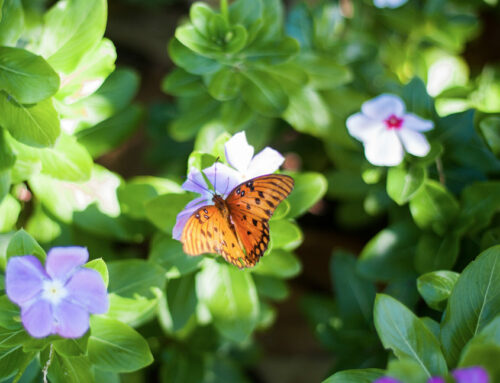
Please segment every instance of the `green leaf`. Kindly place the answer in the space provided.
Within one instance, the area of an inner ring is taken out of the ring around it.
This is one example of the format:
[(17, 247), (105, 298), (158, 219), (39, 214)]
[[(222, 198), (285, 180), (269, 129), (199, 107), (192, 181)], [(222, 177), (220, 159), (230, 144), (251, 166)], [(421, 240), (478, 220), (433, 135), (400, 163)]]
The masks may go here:
[(83, 337), (74, 339), (66, 339), (56, 340), (52, 343), (55, 351), (62, 357), (84, 356), (87, 352), (87, 347), (89, 335), (87, 332)]
[(289, 212), (287, 215), (288, 218), (295, 218), (303, 214), (325, 195), (327, 188), (327, 183), (325, 178), (321, 173), (307, 172), (306, 173), (294, 174), (293, 177), (295, 182), (293, 190), (287, 199), (291, 207)]
[(193, 199), (190, 194), (171, 194), (173, 193), (159, 196), (147, 202), (145, 206), (146, 215), (149, 220), (162, 231), (169, 233), (171, 233), (176, 221), (177, 214), (183, 210), (187, 203)]
[(9, 377), (13, 375), (20, 370), (24, 370), (29, 363), (34, 357), (34, 353), (23, 353), (22, 345), (18, 345), (9, 349), (0, 349), (0, 379), (4, 379)]
[(371, 368), (367, 369), (348, 370), (337, 372), (322, 382), (324, 383), (371, 383), (380, 377), (384, 376), (384, 371), (380, 369)]
[(166, 303), (168, 308), (169, 318), (168, 329), (172, 332), (176, 332), (185, 327), (189, 320), (195, 313), (198, 299), (196, 294), (195, 275), (196, 274), (192, 273), (181, 277), (170, 280), (167, 285), (166, 292)]
[(174, 63), (188, 72), (197, 75), (201, 75), (214, 72), (220, 69), (221, 65), (218, 61), (199, 55), (192, 51), (184, 45), (177, 39), (173, 37), (168, 46), (168, 51), (171, 58)]
[(426, 87), (423, 81), (419, 78), (415, 77), (403, 88), (403, 92), (402, 96), (408, 110), (414, 113), (423, 118), (430, 119), (434, 118), (436, 114), (433, 100), (427, 93)]
[(16, 46), (17, 41), (22, 33), (24, 25), (24, 13), (22, 4), (20, 0), (4, 0), (0, 2), (4, 4), (1, 8), (0, 35), (0, 45), (7, 46)]
[(290, 292), (285, 281), (279, 277), (268, 276), (256, 273), (253, 276), (253, 278), (259, 297), (265, 297), (273, 300), (280, 301), (284, 300), (289, 296)]
[(157, 288), (163, 290), (165, 283), (165, 271), (157, 264), (140, 259), (130, 259), (128, 260), (112, 261), (107, 264), (110, 277), (109, 292), (117, 294), (123, 297), (128, 297), (132, 298), (138, 295), (144, 297), (153, 298), (152, 288)]
[(14, 234), (11, 238), (8, 245), (6, 253), (7, 260), (11, 257), (15, 256), (32, 255), (36, 256), (43, 264), (46, 257), (46, 253), (36, 241), (25, 231), (21, 229)]
[(413, 274), (412, 261), (419, 232), (415, 226), (407, 222), (400, 222), (400, 223), (392, 225), (380, 232), (367, 243), (360, 255), (357, 267), (359, 274), (371, 280), (378, 281), (389, 281), (403, 278)]
[(233, 99), (240, 94), (241, 79), (240, 74), (235, 69), (227, 67), (222, 67), (220, 70), (210, 75), (207, 81), (207, 85), (208, 91), (212, 97), (220, 101), (225, 101)]
[(13, 229), (18, 219), (18, 217), (21, 211), (21, 204), (13, 197), (9, 194), (7, 194), (0, 203), (0, 233), (9, 231)]
[(429, 307), (433, 308), (439, 311), (443, 311), (446, 306), (446, 303), (452, 291), (454, 286), (460, 275), (457, 273), (450, 271), (436, 271), (421, 275), (417, 280), (417, 287), (419, 292)]
[(271, 249), (279, 249), (292, 250), (296, 248), (301, 244), (303, 240), (303, 236), (301, 231), (299, 227), (294, 223), (288, 220), (284, 219), (285, 220), (272, 220), (269, 222), (270, 230), (270, 245), (269, 245)]
[(204, 257), (194, 257), (185, 254), (182, 249), (182, 243), (168, 236), (163, 236), (160, 238), (153, 242), (149, 258), (150, 261), (156, 263), (166, 270), (168, 278), (176, 278), (190, 273), (198, 269)]
[(121, 322), (129, 325), (135, 327), (139, 326), (152, 319), (156, 314), (158, 307), (158, 303), (162, 295), (161, 291), (157, 288), (153, 286), (153, 293), (155, 294), (155, 298), (151, 299), (147, 299), (141, 296), (136, 296), (135, 299), (122, 297), (113, 293), (109, 294), (109, 298), (110, 306), (108, 311), (105, 315), (107, 318), (119, 320)]
[(459, 358), (460, 353), (467, 341), (476, 335), (500, 313), (500, 244), (483, 252), (464, 269), (454, 287), (448, 302), (441, 328), (441, 341), (443, 350), (449, 365), (455, 365)]
[(163, 357), (164, 362), (161, 366), (161, 370), (162, 382), (197, 383), (202, 382), (204, 378), (205, 368), (205, 363), (203, 358), (201, 355), (183, 347), (169, 345), (165, 350)]
[(44, 16), (44, 30), (41, 39), (39, 51), (56, 70), (67, 74), (72, 72), (77, 66), (82, 56), (100, 42), (105, 31), (107, 14), (107, 4), (105, 0), (79, 0), (71, 1), (63, 0), (54, 5)]
[(17, 140), (27, 145), (38, 147), (42, 147), (53, 146), (60, 133), (60, 125), (58, 115), (50, 98), (33, 105), (22, 105), (4, 94), (0, 94), (0, 124), (9, 131), (12, 136)]
[(91, 156), (95, 158), (107, 153), (121, 144), (133, 134), (143, 116), (143, 112), (142, 108), (136, 105), (131, 105), (107, 119), (87, 129), (81, 130), (75, 135), (79, 143), (85, 146)]
[(485, 139), (493, 153), (498, 157), (500, 157), (500, 117), (492, 116), (484, 119), (480, 122), (479, 126), (482, 133)]
[(106, 287), (108, 287), (109, 281), (109, 275), (108, 270), (106, 264), (102, 258), (98, 258), (88, 262), (84, 265), (84, 267), (96, 270), (101, 276), (103, 280)]
[(105, 371), (122, 372), (130, 372), (138, 370), (152, 363), (153, 357), (146, 341), (140, 334), (128, 326), (118, 321), (95, 316), (90, 319), (91, 334), (88, 343), (88, 357), (91, 363), (100, 369)]
[(330, 56), (312, 53), (309, 52), (300, 54), (294, 59), (307, 73), (310, 79), (310, 84), (313, 89), (322, 90), (338, 87), (350, 81), (353, 77), (348, 67), (338, 64), (337, 60)]
[[(16, 160), (16, 157), (12, 149), (6, 139), (6, 133), (4, 129), (0, 128), (0, 173), (8, 169), (13, 166)], [(0, 192), (0, 202), (3, 197)]]
[[(23, 328), (20, 321), (20, 311), (18, 306), (9, 300), (9, 299), (5, 294), (0, 297), (0, 327), (4, 330), (18, 330)], [(0, 346), (2, 347), (6, 346), (6, 339), (2, 339), (0, 342)]]
[(443, 237), (438, 236), (431, 232), (422, 234), (417, 243), (416, 256), (414, 261), (416, 270), (420, 273), (430, 272), (435, 270), (450, 269), (454, 266), (459, 252), (460, 242), (460, 238), (457, 234), (453, 233), (448, 234)]
[(423, 372), (429, 377), (433, 375), (445, 375), (447, 371), (446, 362), (440, 348), (440, 344), (433, 334), (429, 331), (422, 321), (412, 313), (409, 309), (393, 298), (387, 295), (382, 294), (378, 294), (375, 300), (374, 311), (375, 326), (382, 343), (386, 349), (391, 349), (398, 358), (407, 358), (416, 361)]
[(393, 167), (389, 168), (387, 176), (387, 194), (399, 205), (403, 205), (410, 200), (417, 193), (424, 183), (426, 178), (426, 169), (418, 166), (412, 166), (409, 170), (399, 167)]
[(278, 278), (290, 278), (295, 276), (300, 273), (301, 269), (302, 269), (301, 264), (297, 257), (293, 253), (280, 249), (273, 249), (272, 251), (262, 257), (257, 265), (252, 270), (252, 272), (262, 275), (274, 276)]
[(242, 97), (249, 106), (257, 112), (269, 117), (278, 117), (286, 110), (289, 101), (287, 95), (280, 84), (275, 77), (263, 71), (253, 70), (249, 71), (242, 71), (241, 73), (246, 79), (242, 86)]
[(373, 283), (359, 276), (356, 270), (356, 258), (351, 254), (340, 251), (335, 251), (330, 260), (330, 278), (333, 283), (341, 318), (349, 325), (369, 324), (371, 321), (373, 304), (375, 297), (375, 287)]
[(498, 363), (500, 356), (500, 316), (498, 316), (477, 335), (469, 341), (463, 350), (458, 365), (460, 367), (465, 367), (480, 366), (485, 367), (488, 372), (491, 381), (496, 383), (500, 378), (500, 367)]
[(78, 143), (73, 136), (62, 134), (57, 141), (55, 147), (42, 149), (33, 148), (13, 141), (12, 145), (17, 152), (19, 161), (30, 162), (33, 164), (41, 162), (41, 173), (48, 175), (56, 179), (71, 181), (85, 181), (89, 180), (92, 171), (93, 163), (92, 159), (84, 147)]
[(204, 303), (210, 312), (215, 327), (222, 335), (236, 342), (242, 342), (247, 339), (251, 334), (258, 322), (259, 312), (259, 302), (256, 290), (255, 285), (249, 272), (242, 271), (231, 265), (223, 263), (219, 263), (212, 260), (206, 259), (203, 270), (196, 274), (196, 289), (199, 300)]
[(56, 383), (79, 383), (86, 382), (91, 383), (95, 382), (92, 370), (92, 365), (86, 357), (78, 356), (65, 356), (55, 352), (52, 359), (48, 372), (48, 376), (51, 382)]
[(445, 189), (441, 184), (433, 180), (428, 179), (416, 194), (410, 201), (410, 210), (415, 222), (420, 228), (425, 229), (429, 228), (433, 230), (439, 235), (443, 235), (447, 229), (454, 221), (459, 212), (459, 207), (458, 203), (450, 192)]
[(168, 74), (164, 79), (161, 86), (162, 90), (166, 93), (179, 97), (183, 97), (196, 95), (205, 92), (205, 87), (200, 76), (194, 75), (180, 68), (176, 68)]
[[(0, 205), (2, 201), (5, 198), (9, 192), (11, 184), (11, 180), (10, 173), (9, 171), (0, 171)], [(7, 226), (9, 225), (4, 225)]]
[(426, 373), (422, 370), (419, 364), (415, 361), (411, 359), (401, 359), (399, 360), (390, 360), (387, 370), (386, 375), (408, 383), (427, 383), (427, 377)]
[(57, 74), (43, 58), (23, 49), (8, 47), (0, 47), (0, 89), (5, 91), (15, 98), (16, 101), (21, 104), (29, 104), (41, 101), (55, 94), (59, 87), (59, 77)]

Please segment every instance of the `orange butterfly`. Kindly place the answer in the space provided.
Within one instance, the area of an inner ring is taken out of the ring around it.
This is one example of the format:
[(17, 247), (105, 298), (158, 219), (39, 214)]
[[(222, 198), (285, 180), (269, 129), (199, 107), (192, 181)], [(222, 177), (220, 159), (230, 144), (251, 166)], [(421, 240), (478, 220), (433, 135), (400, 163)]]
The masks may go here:
[(294, 181), (291, 176), (270, 174), (257, 177), (244, 182), (234, 188), (225, 200), (220, 195), (215, 194), (212, 199), (215, 205), (204, 206), (195, 211), (188, 220), (183, 230), (181, 238), (184, 252), (189, 255), (200, 255), (206, 253), (216, 253), (223, 256), (225, 260), (240, 268), (255, 266), (266, 250), (270, 239), (269, 232), (269, 220), (279, 203), (287, 197), (293, 189)]

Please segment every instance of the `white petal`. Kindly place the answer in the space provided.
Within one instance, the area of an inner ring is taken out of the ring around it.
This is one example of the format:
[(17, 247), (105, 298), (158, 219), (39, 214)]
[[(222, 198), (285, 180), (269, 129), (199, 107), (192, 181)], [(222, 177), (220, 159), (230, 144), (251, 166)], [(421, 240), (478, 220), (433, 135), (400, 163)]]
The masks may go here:
[(240, 174), (235, 170), (219, 162), (216, 162), (210, 167), (203, 170), (204, 173), (215, 188), (216, 193), (224, 197), (226, 197), (232, 189), (242, 182), (244, 182)]
[(363, 142), (367, 142), (374, 138), (382, 129), (386, 129), (384, 123), (380, 121), (372, 119), (361, 113), (356, 113), (348, 118), (346, 122), (347, 128), (350, 135)]
[(205, 197), (207, 197), (211, 194), (208, 186), (203, 176), (199, 170), (193, 167), (192, 167), (188, 175), (187, 180), (183, 183), (182, 188), (185, 190), (193, 192), (200, 194)]
[(365, 144), (365, 155), (368, 161), (373, 164), (379, 166), (394, 166), (400, 164), (404, 157), (404, 153), (402, 145), (397, 135), (394, 130), (383, 130), (376, 137)]
[(402, 129), (408, 128), (412, 130), (417, 131), (423, 132), (431, 130), (434, 128), (434, 124), (432, 121), (423, 119), (420, 117), (412, 113), (406, 113), (403, 117), (403, 122)]
[(362, 113), (375, 120), (382, 121), (393, 115), (400, 117), (404, 114), (405, 106), (402, 100), (398, 96), (390, 94), (382, 94), (362, 104)]
[(240, 172), (245, 173), (249, 165), (251, 160), (254, 153), (254, 148), (248, 144), (246, 137), (245, 132), (240, 132), (235, 134), (232, 138), (225, 143), (225, 154), (227, 162), (234, 168)]
[(410, 129), (402, 129), (397, 132), (400, 138), (406, 151), (411, 154), (415, 156), (423, 157), (427, 155), (430, 149), (430, 146), (426, 138), (422, 133), (414, 131)]
[(263, 175), (274, 173), (281, 166), (284, 161), (284, 157), (277, 151), (271, 148), (267, 147), (254, 157), (251, 161), (243, 181), (256, 177)]

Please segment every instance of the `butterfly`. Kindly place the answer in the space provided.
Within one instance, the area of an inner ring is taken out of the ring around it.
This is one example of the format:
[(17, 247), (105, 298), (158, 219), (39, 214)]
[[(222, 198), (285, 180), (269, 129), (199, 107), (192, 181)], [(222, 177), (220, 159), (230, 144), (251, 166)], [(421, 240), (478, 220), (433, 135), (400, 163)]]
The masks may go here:
[(269, 229), (269, 220), (277, 207), (293, 190), (294, 182), (292, 176), (272, 174), (261, 176), (245, 181), (234, 188), (225, 199), (215, 193), (212, 199), (215, 204), (201, 207), (190, 216), (183, 230), (181, 237), (184, 252), (189, 255), (200, 255), (206, 253), (216, 253), (220, 255), (228, 262), (240, 268), (251, 267), (255, 266), (268, 247), (270, 238)]

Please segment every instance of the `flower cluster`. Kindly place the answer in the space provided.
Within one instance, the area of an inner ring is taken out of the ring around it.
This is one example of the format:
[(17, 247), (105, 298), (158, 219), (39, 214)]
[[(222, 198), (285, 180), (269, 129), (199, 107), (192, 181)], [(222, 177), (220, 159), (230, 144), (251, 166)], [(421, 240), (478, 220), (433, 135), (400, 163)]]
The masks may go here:
[[(467, 368), (457, 369), (452, 372), (452, 375), (456, 383), (489, 383), (489, 379), (488, 374), (482, 367), (477, 366)], [(372, 383), (404, 383), (399, 380), (394, 378), (388, 377), (381, 377)], [(446, 382), (443, 378), (439, 377), (431, 377), (426, 383), (444, 383)]]
[[(284, 161), (284, 157), (274, 149), (267, 147), (254, 156), (254, 150), (253, 146), (249, 145), (244, 131), (236, 134), (229, 140), (225, 144), (225, 156), (227, 161), (230, 166), (217, 162), (201, 172), (194, 168), (190, 169), (187, 179), (182, 186), (183, 190), (194, 192), (200, 194), (201, 196), (188, 203), (184, 209), (177, 216), (176, 224), (173, 229), (173, 238), (180, 240), (183, 229), (190, 216), (199, 208), (202, 206), (214, 204), (212, 200), (214, 192), (224, 198), (239, 184), (249, 179), (268, 174), (274, 173), (281, 165)], [(209, 182), (211, 185), (206, 184), (205, 177)], [(214, 189), (212, 193), (210, 186)]]
[(21, 320), (28, 333), (33, 337), (40, 338), (53, 334), (57, 334), (66, 338), (79, 338), (89, 329), (89, 313), (96, 314), (103, 314), (107, 312), (109, 304), (106, 288), (101, 275), (96, 271), (92, 269), (81, 267), (88, 259), (89, 255), (86, 248), (78, 247), (54, 247), (48, 253), (45, 268), (35, 256), (29, 255), (13, 257), (9, 259), (6, 270), (6, 292), (9, 299), (21, 307)]
[(383, 166), (394, 166), (400, 164), (404, 157), (405, 151), (415, 156), (422, 157), (426, 156), (430, 150), (430, 146), (423, 132), (433, 129), (434, 125), (432, 121), (425, 120), (412, 113), (405, 112), (405, 104), (398, 96), (387, 94), (383, 94), (362, 104), (361, 112), (350, 116), (346, 122), (349, 133), (363, 143), (367, 160), (374, 165)]

